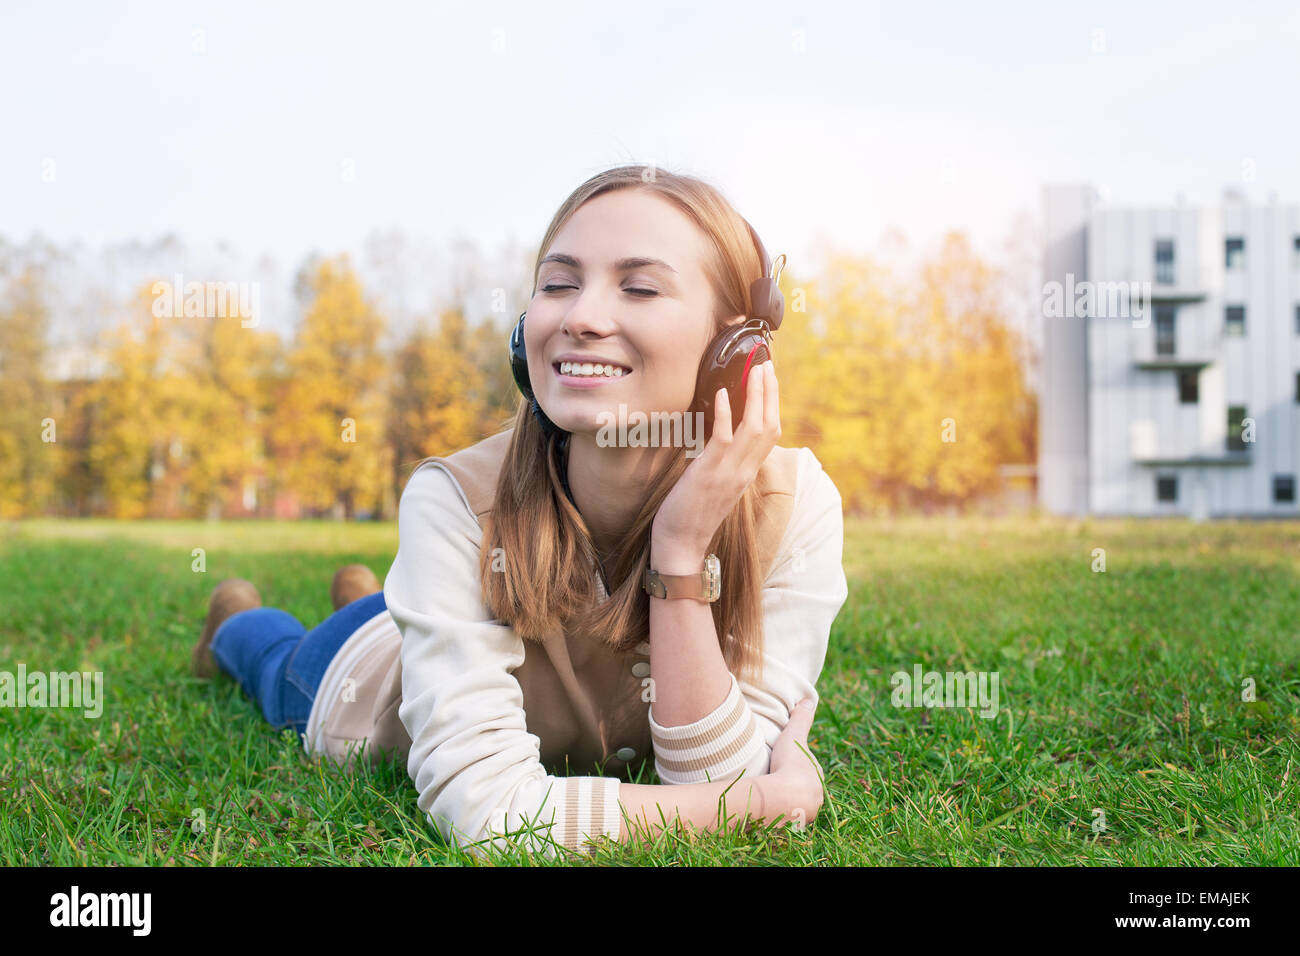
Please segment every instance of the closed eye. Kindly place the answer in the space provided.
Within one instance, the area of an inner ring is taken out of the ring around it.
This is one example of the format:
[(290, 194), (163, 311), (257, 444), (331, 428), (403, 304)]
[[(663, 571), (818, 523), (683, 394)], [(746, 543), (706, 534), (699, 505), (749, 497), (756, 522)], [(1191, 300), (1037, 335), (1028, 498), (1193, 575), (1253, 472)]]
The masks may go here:
[[(654, 297), (660, 294), (655, 290), (632, 288), (624, 291), (644, 297)], [(549, 284), (542, 287), (542, 291), (547, 293), (554, 292), (566, 289), (575, 289), (575, 286)]]

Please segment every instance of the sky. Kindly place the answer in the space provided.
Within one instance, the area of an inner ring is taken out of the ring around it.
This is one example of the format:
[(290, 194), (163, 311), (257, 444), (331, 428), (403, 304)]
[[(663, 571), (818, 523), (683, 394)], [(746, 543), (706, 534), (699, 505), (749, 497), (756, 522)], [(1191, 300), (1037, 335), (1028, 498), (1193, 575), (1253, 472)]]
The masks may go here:
[(295, 265), (310, 252), (355, 251), (375, 229), (496, 244), (537, 242), (564, 196), (590, 175), (615, 163), (646, 162), (713, 181), (790, 265), (813, 262), (825, 249), (868, 252), (892, 229), (923, 246), (958, 228), (989, 249), (1009, 233), (1019, 213), (1037, 214), (1044, 183), (1093, 181), (1117, 204), (1215, 203), (1228, 186), (1259, 200), (1300, 201), (1300, 126), (1294, 120), (1300, 77), (1300, 5), (1235, 3), (654, 3), (222, 3), (8, 3), (0, 17), (0, 237), (100, 244), (176, 234), (188, 242), (221, 243)]

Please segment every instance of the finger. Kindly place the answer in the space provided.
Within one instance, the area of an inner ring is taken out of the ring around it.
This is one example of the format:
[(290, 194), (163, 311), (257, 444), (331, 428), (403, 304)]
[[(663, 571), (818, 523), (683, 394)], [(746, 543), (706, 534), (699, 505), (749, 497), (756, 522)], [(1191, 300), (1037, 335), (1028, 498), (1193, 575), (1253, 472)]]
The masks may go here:
[(765, 364), (767, 368), (767, 380), (765, 394), (765, 409), (764, 422), (766, 427), (779, 432), (780, 426), (779, 393), (778, 383), (773, 362), (769, 359)]
[(732, 438), (732, 419), (728, 393), (725, 387), (719, 389), (715, 396), (714, 409), (714, 420), (712, 430), (712, 437), (720, 437), (723, 442), (729, 442)]
[(797, 735), (805, 739), (813, 721), (815, 710), (815, 703), (811, 698), (807, 698), (797, 703), (791, 712), (788, 726), (792, 727)]
[(815, 756), (809, 749), (801, 747), (800, 749), (807, 767), (813, 771), (819, 781), (825, 783), (825, 770)]
[(746, 431), (761, 431), (763, 426), (764, 408), (764, 387), (766, 377), (760, 365), (750, 369), (747, 378), (747, 391), (745, 415), (742, 427), (748, 426)]
[(824, 782), (825, 778), (825, 770), (807, 745), (802, 745), (796, 744), (806, 762), (806, 765), (814, 771), (818, 779)]
[(766, 459), (779, 435), (775, 434), (779, 431), (779, 396), (776, 390), (774, 365), (770, 357), (753, 370), (755, 377), (763, 378), (762, 399), (763, 404), (762, 415), (755, 418), (754, 426), (764, 437), (764, 441), (756, 443), (744, 465), (748, 473), (757, 471)]

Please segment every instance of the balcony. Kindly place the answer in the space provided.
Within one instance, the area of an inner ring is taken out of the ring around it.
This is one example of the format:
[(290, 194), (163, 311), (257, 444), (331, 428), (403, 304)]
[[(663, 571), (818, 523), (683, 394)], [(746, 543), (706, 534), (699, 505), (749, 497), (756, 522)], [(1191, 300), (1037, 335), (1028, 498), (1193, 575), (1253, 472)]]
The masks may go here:
[(1159, 448), (1156, 438), (1154, 421), (1138, 420), (1130, 424), (1130, 456), (1135, 463), (1153, 466), (1183, 466), (1187, 465), (1232, 466), (1250, 465), (1252, 461), (1252, 450), (1234, 451), (1224, 451), (1224, 441), (1211, 444), (1198, 444), (1188, 441), (1178, 442), (1175, 436)]
[(1171, 370), (1200, 369), (1215, 363), (1222, 353), (1223, 334), (1221, 329), (1210, 331), (1201, 328), (1201, 323), (1175, 319), (1173, 336), (1161, 335), (1157, 323), (1154, 318), (1148, 327), (1128, 329), (1132, 364), (1138, 368), (1148, 370)]
[(1165, 454), (1155, 453), (1143, 456), (1134, 456), (1133, 460), (1138, 464), (1156, 466), (1208, 465), (1213, 466), (1251, 465), (1252, 461), (1251, 452), (1226, 452), (1201, 454), (1195, 453), (1186, 454), (1174, 453)]
[(1172, 243), (1158, 242), (1154, 267), (1154, 283), (1151, 293), (1154, 301), (1173, 302), (1190, 302), (1204, 300), (1208, 294), (1205, 290), (1184, 280), (1179, 282)]
[(1138, 368), (1146, 370), (1174, 370), (1199, 369), (1211, 365), (1216, 360), (1212, 357), (1206, 356), (1195, 357), (1187, 356), (1152, 355), (1134, 358), (1134, 365)]
[(1202, 301), (1206, 299), (1208, 295), (1207, 290), (1198, 287), (1169, 285), (1162, 285), (1158, 283), (1151, 286), (1152, 302), (1184, 303)]

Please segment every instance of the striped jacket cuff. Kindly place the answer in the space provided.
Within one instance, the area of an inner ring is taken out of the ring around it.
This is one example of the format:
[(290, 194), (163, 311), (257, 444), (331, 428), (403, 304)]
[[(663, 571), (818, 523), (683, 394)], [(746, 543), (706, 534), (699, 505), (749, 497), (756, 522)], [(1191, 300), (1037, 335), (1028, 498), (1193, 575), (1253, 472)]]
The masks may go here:
[(664, 727), (654, 720), (652, 706), (649, 720), (657, 771), (664, 784), (688, 784), (717, 780), (736, 775), (742, 769), (755, 763), (764, 744), (757, 722), (732, 673), (730, 690), (726, 698), (716, 710), (692, 723), (675, 727)]
[(590, 853), (595, 849), (587, 840), (607, 836), (617, 843), (620, 834), (621, 814), (619, 802), (619, 779), (612, 777), (549, 777), (527, 784), (527, 791), (517, 795), (513, 803), (519, 809), (511, 813), (502, 808), (495, 811), (489, 824), (490, 836), (520, 845), (552, 859), (560, 855), (553, 843), (573, 852)]

